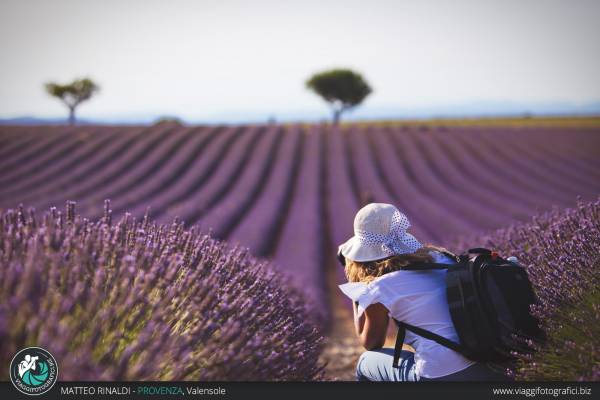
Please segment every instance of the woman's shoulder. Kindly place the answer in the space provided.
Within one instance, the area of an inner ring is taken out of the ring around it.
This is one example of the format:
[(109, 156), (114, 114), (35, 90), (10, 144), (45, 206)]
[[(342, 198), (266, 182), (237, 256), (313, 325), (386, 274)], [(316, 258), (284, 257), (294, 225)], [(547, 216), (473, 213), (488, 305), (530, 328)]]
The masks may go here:
[[(440, 251), (434, 250), (429, 251), (429, 252), (433, 258), (433, 263), (438, 263), (451, 264), (456, 262), (456, 260)], [(418, 272), (420, 271), (398, 269), (400, 270), (393, 271), (376, 278), (372, 283), (384, 281), (394, 279), (406, 273)]]
[[(399, 269), (385, 274), (376, 278), (368, 284), (369, 287), (375, 289), (392, 285), (396, 286), (399, 284), (406, 285), (410, 285), (416, 281), (414, 280), (419, 280), (426, 276), (441, 274), (446, 272), (443, 270), (436, 270), (420, 271)], [(439, 251), (432, 250), (430, 253), (432, 255), (434, 263), (452, 264), (456, 262), (453, 258)]]
[(432, 250), (428, 252), (432, 255), (433, 259), (434, 257), (434, 262), (439, 263), (449, 264), (454, 263), (457, 261), (451, 257), (443, 252), (438, 250)]
[[(361, 293), (377, 291), (379, 288), (384, 287), (389, 284), (394, 284), (398, 282), (406, 283), (410, 282), (410, 277), (416, 278), (423, 274), (415, 273), (413, 272), (439, 273), (443, 272), (442, 270), (438, 271), (409, 271), (400, 269), (398, 270), (386, 273), (374, 279), (370, 283), (359, 282), (346, 284), (345, 289), (354, 293)], [(433, 262), (449, 264), (455, 263), (455, 260), (449, 256), (437, 250), (431, 250), (430, 253), (433, 258)]]
[(358, 303), (358, 315), (361, 315), (369, 305), (380, 302), (386, 303), (384, 296), (380, 293), (377, 283), (376, 285), (373, 281), (368, 283), (362, 282), (350, 282), (339, 285), (341, 291), (354, 302)]

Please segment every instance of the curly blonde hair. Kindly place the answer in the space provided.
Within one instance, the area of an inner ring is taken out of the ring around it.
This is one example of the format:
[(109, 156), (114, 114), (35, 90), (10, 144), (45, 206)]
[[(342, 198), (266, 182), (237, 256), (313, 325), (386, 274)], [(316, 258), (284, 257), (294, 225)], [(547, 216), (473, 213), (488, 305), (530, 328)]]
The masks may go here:
[(443, 252), (448, 250), (442, 247), (429, 244), (419, 248), (415, 253), (397, 255), (380, 260), (365, 262), (358, 262), (346, 258), (345, 274), (349, 282), (370, 282), (384, 274), (399, 270), (406, 265), (413, 263), (426, 263), (435, 261), (429, 251)]

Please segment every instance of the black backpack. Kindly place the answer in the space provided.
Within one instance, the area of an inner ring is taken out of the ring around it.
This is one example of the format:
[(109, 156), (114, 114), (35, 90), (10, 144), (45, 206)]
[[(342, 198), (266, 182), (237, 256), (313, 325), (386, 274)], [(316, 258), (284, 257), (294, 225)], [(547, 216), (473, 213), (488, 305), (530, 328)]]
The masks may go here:
[(446, 281), (447, 297), (450, 314), (460, 342), (457, 343), (424, 329), (396, 320), (398, 331), (394, 353), (393, 366), (397, 368), (406, 329), (414, 333), (458, 352), (470, 360), (484, 362), (504, 361), (512, 358), (510, 351), (514, 350), (524, 353), (532, 351), (523, 339), (543, 341), (543, 333), (538, 325), (538, 321), (530, 313), (530, 305), (537, 302), (526, 270), (517, 263), (502, 258), (495, 252), (482, 248), (475, 248), (462, 255), (458, 256), (448, 252), (442, 252), (457, 262), (453, 264), (431, 263), (411, 264), (401, 269), (414, 271), (447, 269)]

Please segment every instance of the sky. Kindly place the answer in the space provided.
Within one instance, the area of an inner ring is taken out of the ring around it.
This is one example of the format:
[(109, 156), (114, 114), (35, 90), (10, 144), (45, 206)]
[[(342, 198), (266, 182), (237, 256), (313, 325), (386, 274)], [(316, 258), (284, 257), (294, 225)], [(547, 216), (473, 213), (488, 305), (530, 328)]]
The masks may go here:
[(327, 118), (329, 111), (325, 103), (306, 89), (304, 83), (311, 74), (328, 68), (345, 67), (360, 71), (375, 91), (353, 115), (358, 118), (381, 115), (400, 116), (428, 109), (440, 114), (457, 110), (471, 114), (483, 107), (499, 110), (512, 104), (517, 109), (543, 104), (558, 107), (577, 107), (600, 102), (600, 0), (487, 0), (393, 1), (263, 0), (130, 1), (0, 0), (0, 118), (24, 116), (61, 117), (67, 114), (63, 104), (44, 93), (43, 84), (50, 81), (65, 83), (79, 77), (90, 77), (98, 83), (102, 91), (79, 108), (79, 117), (102, 119), (145, 119), (169, 114), (191, 121), (265, 118)]

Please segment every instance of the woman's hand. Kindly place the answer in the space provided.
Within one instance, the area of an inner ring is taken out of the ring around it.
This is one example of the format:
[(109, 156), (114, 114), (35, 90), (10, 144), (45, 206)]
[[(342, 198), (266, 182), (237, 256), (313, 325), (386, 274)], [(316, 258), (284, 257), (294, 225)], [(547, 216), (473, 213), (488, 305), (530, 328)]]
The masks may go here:
[(355, 328), (361, 344), (366, 350), (371, 350), (383, 347), (386, 337), (388, 323), (389, 319), (388, 314), (388, 310), (380, 303), (376, 303), (368, 306), (363, 314), (359, 318), (357, 304), (355, 301), (353, 308), (354, 308), (354, 316)]

